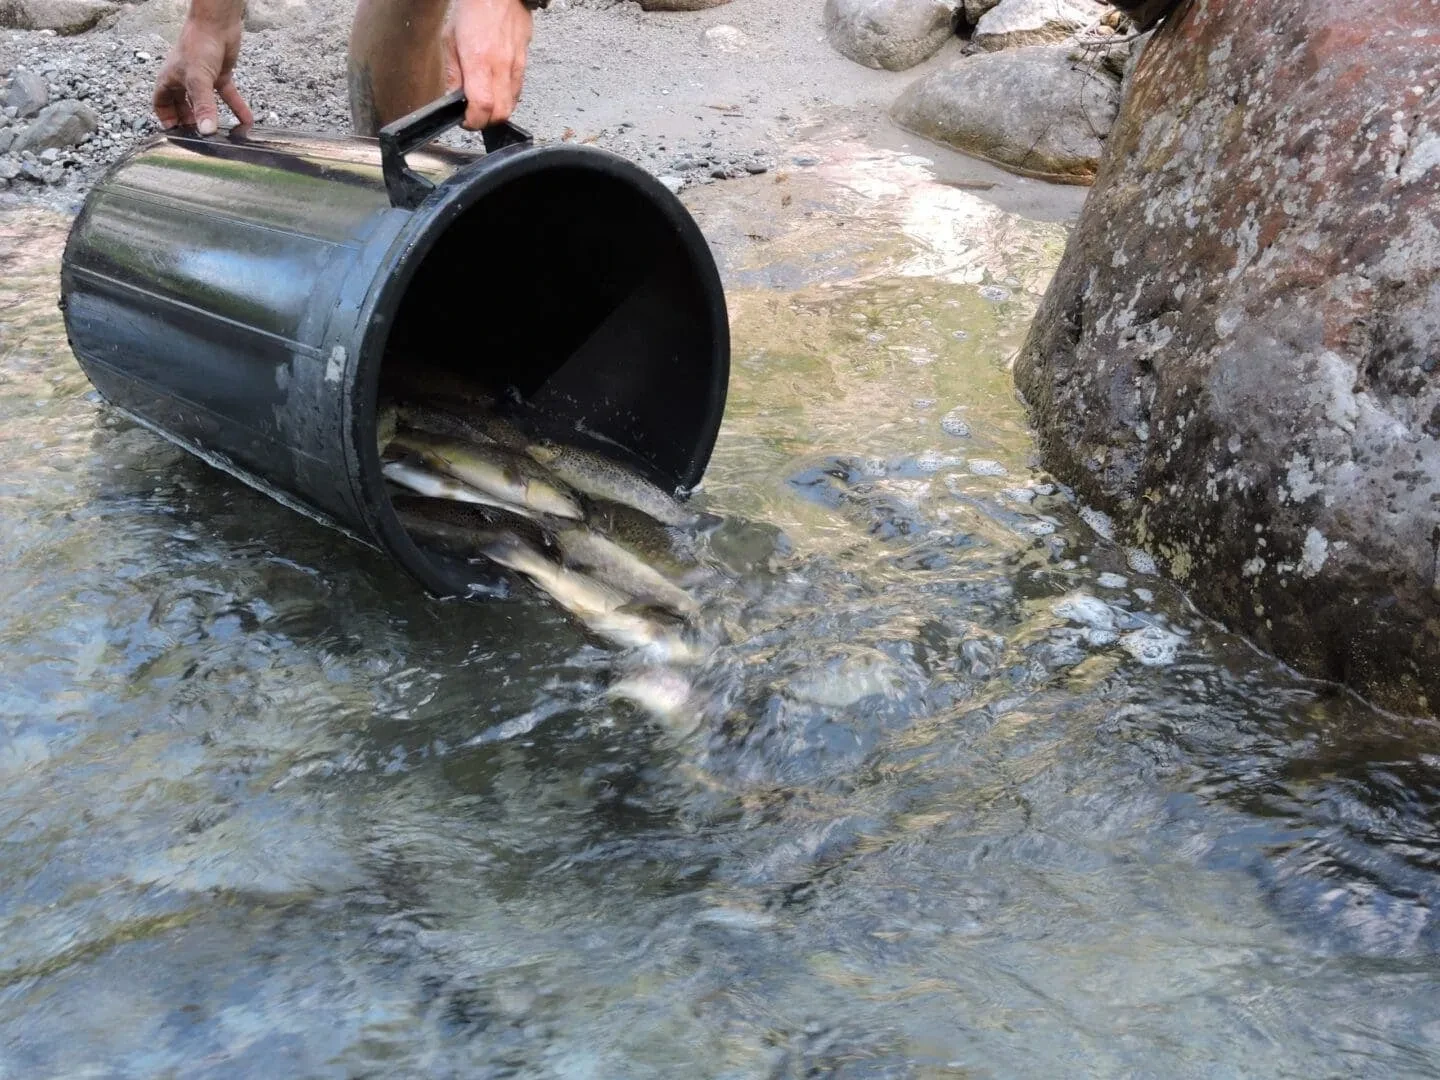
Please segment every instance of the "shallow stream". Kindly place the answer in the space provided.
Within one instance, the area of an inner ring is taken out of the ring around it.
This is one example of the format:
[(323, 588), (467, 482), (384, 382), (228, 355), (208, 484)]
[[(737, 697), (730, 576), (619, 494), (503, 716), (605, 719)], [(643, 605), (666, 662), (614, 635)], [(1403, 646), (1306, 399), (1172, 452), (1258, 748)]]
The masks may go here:
[(1440, 1072), (1440, 732), (1301, 679), (1206, 620), (1042, 473), (1007, 369), (1063, 243), (1064, 227), (999, 210), (979, 181), (937, 184), (921, 159), (854, 146), (815, 168), (706, 190), (695, 207), (724, 261), (736, 336), (731, 404), (701, 502), (726, 519), (700, 552), (718, 571), (707, 604), (729, 639), (697, 681), (692, 724), (662, 726), (605, 694), (616, 658), (536, 598), (469, 606), (429, 601), (383, 559), (251, 492), (100, 406), (68, 351), (54, 298), (64, 219), (0, 216), (0, 913), (0, 1076), (536, 1076), (540, 1077), (1417, 1076)]

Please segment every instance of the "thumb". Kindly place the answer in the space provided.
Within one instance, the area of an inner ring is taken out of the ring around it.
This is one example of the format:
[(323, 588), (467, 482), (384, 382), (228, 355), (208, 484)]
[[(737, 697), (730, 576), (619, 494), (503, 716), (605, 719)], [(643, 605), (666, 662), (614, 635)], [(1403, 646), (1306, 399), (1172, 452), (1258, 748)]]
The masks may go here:
[(196, 73), (186, 76), (185, 87), (198, 130), (201, 135), (213, 134), (218, 129), (218, 110), (216, 101), (213, 76), (206, 73)]

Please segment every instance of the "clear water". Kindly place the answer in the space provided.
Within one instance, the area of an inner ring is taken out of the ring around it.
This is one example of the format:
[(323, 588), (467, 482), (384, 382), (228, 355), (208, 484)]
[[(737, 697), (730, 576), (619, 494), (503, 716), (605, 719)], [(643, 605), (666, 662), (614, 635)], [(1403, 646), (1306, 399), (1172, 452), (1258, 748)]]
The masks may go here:
[(813, 214), (771, 245), (728, 261), (736, 337), (733, 401), (702, 499), (728, 519), (701, 554), (725, 576), (709, 603), (731, 639), (699, 681), (698, 731), (686, 736), (604, 696), (615, 658), (535, 599), (465, 607), (429, 601), (380, 558), (267, 501), (100, 407), (67, 351), (54, 299), (63, 220), (0, 218), (0, 1076), (534, 1076), (539, 1077), (1416, 1076), (1439, 1072), (1440, 735), (1433, 724), (1391, 718), (1292, 674), (1193, 614), (1177, 591), (1131, 567), (1031, 465), (1032, 443), (1006, 369), (1062, 240), (1060, 228), (992, 215), (962, 272), (945, 245), (822, 236), (859, 199), (913, 202), (852, 180), (848, 188), (796, 189)]

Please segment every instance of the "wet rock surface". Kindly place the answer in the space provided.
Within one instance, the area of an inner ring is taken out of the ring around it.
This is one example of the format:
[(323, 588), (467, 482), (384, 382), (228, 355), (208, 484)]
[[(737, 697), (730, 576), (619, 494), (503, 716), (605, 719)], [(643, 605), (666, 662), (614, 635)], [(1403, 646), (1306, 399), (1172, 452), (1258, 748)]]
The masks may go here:
[(1433, 712), (1440, 704), (1440, 226), (1440, 87), (1434, 63), (1440, 41), (1433, 5), (1405, 0), (1282, 0), (1272, 4), (1209, 3), (1187, 6), (1157, 32), (1139, 63), (1100, 178), (1016, 367), (1019, 385), (1033, 410), (1047, 462), (1086, 499), (1115, 515), (1126, 538), (1154, 553), (1202, 607), (1311, 674), (1346, 681), (1387, 706)]
[(824, 23), (828, 41), (843, 55), (868, 67), (898, 71), (910, 68), (934, 55), (954, 33), (958, 12), (955, 0), (826, 0)]
[(1072, 60), (1068, 47), (1033, 47), (997, 53), (983, 53), (960, 59), (946, 69), (921, 78), (907, 89), (892, 110), (892, 117), (902, 128), (1028, 175), (1065, 182), (1088, 182), (1095, 176), (1104, 147), (1103, 140), (1116, 116), (1120, 84), (1104, 71)]

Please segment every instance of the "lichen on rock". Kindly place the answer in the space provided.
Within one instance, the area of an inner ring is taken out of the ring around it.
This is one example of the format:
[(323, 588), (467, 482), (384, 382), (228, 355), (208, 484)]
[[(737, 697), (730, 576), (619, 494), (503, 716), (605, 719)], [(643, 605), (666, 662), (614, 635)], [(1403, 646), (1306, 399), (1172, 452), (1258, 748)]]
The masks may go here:
[(1440, 710), (1440, 203), (1440, 30), (1431, 5), (1401, 0), (1277, 0), (1264, 6), (1232, 0), (1191, 0), (1160, 28), (1138, 64), (1092, 195), (1017, 364), (1017, 381), (1034, 414), (1047, 462), (1088, 501), (1106, 510), (1186, 583), (1197, 603), (1309, 673), (1349, 682), (1387, 706), (1426, 711)]

